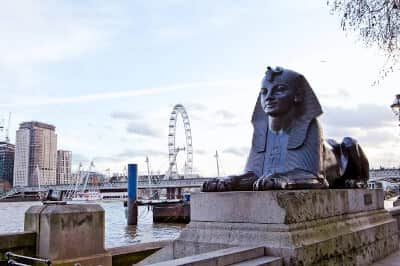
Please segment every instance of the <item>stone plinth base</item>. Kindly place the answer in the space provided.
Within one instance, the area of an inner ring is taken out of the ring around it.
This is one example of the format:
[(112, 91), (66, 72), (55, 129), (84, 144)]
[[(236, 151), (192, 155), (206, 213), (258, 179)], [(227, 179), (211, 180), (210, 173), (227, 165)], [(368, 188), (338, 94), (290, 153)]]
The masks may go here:
[(105, 251), (104, 246), (105, 223), (104, 216), (104, 209), (98, 204), (51, 204), (47, 205), (30, 207), (25, 214), (25, 220), (24, 231), (35, 231), (37, 234), (37, 245), (36, 255), (43, 258), (51, 259), (55, 265), (74, 265), (79, 262), (82, 265), (102, 265), (104, 266), (111, 265), (111, 256)]
[(362, 189), (348, 190), (307, 190), (285, 191), (245, 192), (206, 193), (195, 193), (191, 195), (191, 222), (183, 231), (179, 237), (173, 244), (173, 259), (192, 255), (232, 246), (248, 246), (261, 245), (266, 248), (266, 255), (282, 257), (285, 265), (367, 265), (397, 250), (399, 245), (397, 223), (383, 207), (383, 191)]

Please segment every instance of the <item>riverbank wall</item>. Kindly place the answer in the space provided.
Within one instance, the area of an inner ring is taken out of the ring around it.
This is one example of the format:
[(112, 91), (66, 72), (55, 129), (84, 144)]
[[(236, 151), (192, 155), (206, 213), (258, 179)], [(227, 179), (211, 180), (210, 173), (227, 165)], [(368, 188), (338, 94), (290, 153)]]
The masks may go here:
[[(112, 265), (131, 265), (140, 261), (166, 246), (170, 245), (173, 241), (155, 241), (157, 242), (140, 243), (105, 249), (105, 251), (111, 255), (112, 259)], [(3, 234), (0, 234), (0, 266), (7, 265), (5, 259), (5, 253), (10, 251), (17, 254), (35, 257), (38, 257), (37, 251), (37, 232), (19, 232)], [(400, 207), (394, 207), (387, 210), (398, 223), (397, 224), (400, 233)]]
[[(170, 244), (173, 241), (154, 241), (156, 242), (142, 243), (128, 245), (106, 249), (107, 252), (111, 254), (112, 258), (112, 265), (131, 265), (140, 261), (166, 246)], [(6, 256), (6, 252), (11, 252), (20, 255), (32, 257), (37, 257), (36, 250), (36, 232), (14, 232), (16, 233), (0, 234), (0, 266), (7, 266)]]
[(5, 252), (11, 252), (22, 255), (29, 256), (35, 256), (36, 246), (36, 232), (19, 232), (17, 233), (0, 234), (0, 265), (7, 265), (5, 259), (6, 261)]
[[(78, 263), (83, 266), (108, 265), (131, 265), (138, 262), (171, 243), (171, 241), (159, 241), (148, 243), (142, 243), (110, 248), (104, 248), (104, 241), (105, 230), (104, 217), (104, 211), (99, 205), (93, 204), (71, 205), (54, 203), (42, 205), (33, 206), (25, 212), (25, 217), (24, 232), (13, 232), (0, 234), (0, 266), (7, 265), (6, 254), (8, 252), (18, 255), (51, 260), (53, 265), (58, 265), (69, 266)], [(18, 261), (31, 265), (32, 261)]]

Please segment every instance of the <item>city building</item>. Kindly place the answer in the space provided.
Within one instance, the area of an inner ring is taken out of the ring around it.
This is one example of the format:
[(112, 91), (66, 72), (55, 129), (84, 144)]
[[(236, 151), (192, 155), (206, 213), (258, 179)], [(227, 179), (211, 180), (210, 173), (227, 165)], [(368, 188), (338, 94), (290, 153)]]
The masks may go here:
[(14, 161), (15, 149), (15, 145), (11, 144), (7, 142), (0, 142), (0, 181), (2, 185), (1, 186), (3, 191), (8, 191), (11, 186), (12, 188), (13, 180)]
[(106, 176), (103, 174), (96, 171), (92, 171), (90, 170), (88, 171), (82, 171), (80, 172), (81, 180), (82, 183), (86, 183), (86, 178), (87, 180), (87, 184), (94, 185), (98, 185), (104, 183), (106, 179)]
[(58, 150), (57, 153), (57, 165), (56, 180), (57, 184), (71, 184), (72, 182), (71, 163), (72, 165), (72, 152), (70, 151), (62, 150)]
[(16, 140), (13, 183), (14, 186), (28, 186), (51, 185), (56, 184), (57, 149), (57, 137), (54, 126), (40, 122), (34, 121), (21, 123), (16, 135)]
[(11, 186), (9, 182), (7, 181), (0, 180), (0, 196), (2, 196), (11, 190)]

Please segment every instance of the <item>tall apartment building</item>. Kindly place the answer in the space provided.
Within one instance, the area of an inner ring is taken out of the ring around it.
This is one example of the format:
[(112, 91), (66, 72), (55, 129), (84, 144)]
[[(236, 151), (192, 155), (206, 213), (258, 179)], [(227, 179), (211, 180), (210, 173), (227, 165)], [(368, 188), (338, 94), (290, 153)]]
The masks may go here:
[(15, 145), (11, 144), (7, 142), (0, 142), (0, 181), (5, 182), (3, 183), (7, 186), (12, 186), (13, 184), (13, 179), (14, 161), (15, 149)]
[(72, 182), (71, 163), (72, 165), (72, 152), (70, 151), (62, 150), (58, 150), (57, 153), (57, 165), (56, 180), (57, 184), (71, 184)]
[(35, 121), (21, 123), (16, 135), (16, 142), (14, 168), (14, 186), (29, 186), (48, 185), (56, 184), (57, 149), (57, 136), (55, 132), (55, 126)]

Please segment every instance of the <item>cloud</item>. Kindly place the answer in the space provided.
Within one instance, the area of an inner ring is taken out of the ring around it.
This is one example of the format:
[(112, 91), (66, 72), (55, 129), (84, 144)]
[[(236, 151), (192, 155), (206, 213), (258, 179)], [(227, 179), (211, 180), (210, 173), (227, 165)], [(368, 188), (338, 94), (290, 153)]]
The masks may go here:
[[(93, 158), (93, 162), (96, 164), (97, 163), (102, 165), (106, 165), (112, 163), (121, 163), (125, 160), (130, 159), (136, 157), (143, 157), (147, 156), (151, 157), (160, 156), (168, 156), (167, 152), (159, 151), (160, 150), (146, 149), (139, 149), (135, 150), (126, 150), (119, 153), (115, 154), (112, 156), (97, 156)], [(89, 160), (86, 161), (89, 162)]]
[(84, 155), (79, 153), (74, 153), (73, 151), (72, 156), (72, 160), (73, 164), (79, 164), (80, 162), (85, 163), (90, 161), (90, 159)]
[(95, 102), (121, 98), (145, 96), (162, 94), (184, 89), (194, 89), (206, 86), (224, 86), (235, 81), (220, 80), (222, 81), (199, 82), (185, 83), (166, 86), (153, 88), (135, 89), (120, 91), (109, 89), (108, 92), (102, 92), (83, 95), (54, 97), (42, 96), (21, 97), (14, 101), (0, 103), (0, 107), (25, 106), (31, 106), (54, 105), (63, 104), (82, 103)]
[(191, 113), (187, 115), (189, 115), (189, 119), (192, 121), (197, 120), (197, 121), (201, 121), (206, 120), (204, 116), (205, 115), (202, 115), (191, 112)]
[(207, 151), (202, 149), (196, 149), (195, 152), (196, 155), (200, 155), (200, 156), (208, 154), (207, 153)]
[(226, 110), (219, 110), (216, 112), (216, 116), (217, 115), (223, 118), (224, 119), (233, 119), (235, 116), (235, 114), (230, 111)]
[(205, 105), (201, 103), (189, 103), (185, 104), (186, 107), (192, 111), (203, 111), (207, 110), (207, 109), (206, 105)]
[(109, 115), (113, 118), (116, 119), (133, 120), (136, 120), (140, 118), (140, 117), (137, 113), (125, 112), (113, 112)]
[(94, 163), (111, 163), (120, 162), (121, 160), (122, 159), (117, 157), (103, 156), (97, 156), (93, 158)]
[(363, 104), (351, 109), (349, 108), (328, 106), (324, 107), (324, 114), (321, 119), (327, 124), (332, 127), (343, 128), (358, 128), (369, 129), (382, 127), (390, 125), (393, 121), (393, 117), (389, 108), (385, 106), (370, 104)]
[(225, 121), (217, 123), (217, 126), (222, 127), (234, 127), (238, 126), (238, 123), (236, 122)]
[(167, 152), (159, 151), (161, 150), (145, 149), (140, 149), (136, 150), (126, 150), (116, 155), (116, 157), (118, 157), (122, 159), (127, 159), (132, 157), (145, 156), (167, 156)]
[(368, 130), (365, 135), (359, 137), (358, 140), (361, 145), (363, 145), (376, 148), (383, 148), (387, 147), (389, 143), (395, 142), (395, 140), (400, 136), (396, 136), (395, 132), (397, 133), (396, 129), (392, 132), (386, 129), (383, 130)]
[[(127, 23), (129, 14), (119, 5), (107, 1), (103, 1), (95, 3), (90, 1), (82, 2), (73, 2), (64, 1), (57, 3), (50, 1), (23, 1), (23, 3), (16, 1), (1, 2), (0, 15), (1, 20), (0, 27), (0, 74), (1, 86), (0, 90), (7, 101), (1, 100), (0, 105), (11, 107), (15, 105), (32, 105), (49, 104), (49, 98), (44, 95), (55, 95), (49, 91), (57, 87), (57, 85), (45, 86), (53, 78), (49, 74), (53, 69), (63, 68), (72, 61), (72, 65), (81, 64), (76, 62), (89, 57), (110, 46), (115, 39), (116, 32), (115, 28), (119, 29)], [(38, 103), (29, 104), (29, 100), (39, 100)], [(61, 103), (56, 98), (53, 104)], [(67, 67), (63, 74), (70, 72)], [(31, 97), (43, 94), (43, 97)]]
[(363, 134), (364, 133), (360, 130), (356, 128), (351, 128), (338, 126), (334, 126), (326, 123), (322, 123), (322, 127), (324, 138), (330, 138), (334, 139), (339, 142), (341, 141), (343, 137), (347, 136), (352, 137), (356, 137)]
[(345, 97), (350, 97), (351, 95), (348, 90), (342, 88), (342, 89), (335, 90), (334, 92), (330, 93), (326, 93), (322, 92), (318, 93), (319, 95), (319, 96), (327, 98), (336, 98), (343, 99)]
[(161, 136), (161, 132), (148, 124), (141, 122), (130, 122), (127, 126), (127, 128), (126, 129), (128, 133), (137, 134), (137, 135), (153, 137), (159, 137)]
[(241, 157), (246, 156), (248, 155), (249, 149), (248, 147), (242, 147), (238, 148), (234, 147), (230, 147), (228, 148), (223, 150), (223, 153), (226, 153)]
[(22, 5), (14, 1), (10, 1), (6, 3), (2, 3), (0, 14), (2, 21), (0, 28), (2, 39), (0, 43), (0, 65), (5, 65), (9, 67), (25, 66), (40, 63), (48, 63), (61, 61), (79, 56), (92, 52), (100, 46), (106, 45), (111, 35), (108, 26), (115, 26), (119, 24), (123, 21), (123, 13), (111, 4), (105, 3), (101, 3), (81, 5), (71, 5), (68, 3), (58, 3), (34, 1), (27, 1)]

